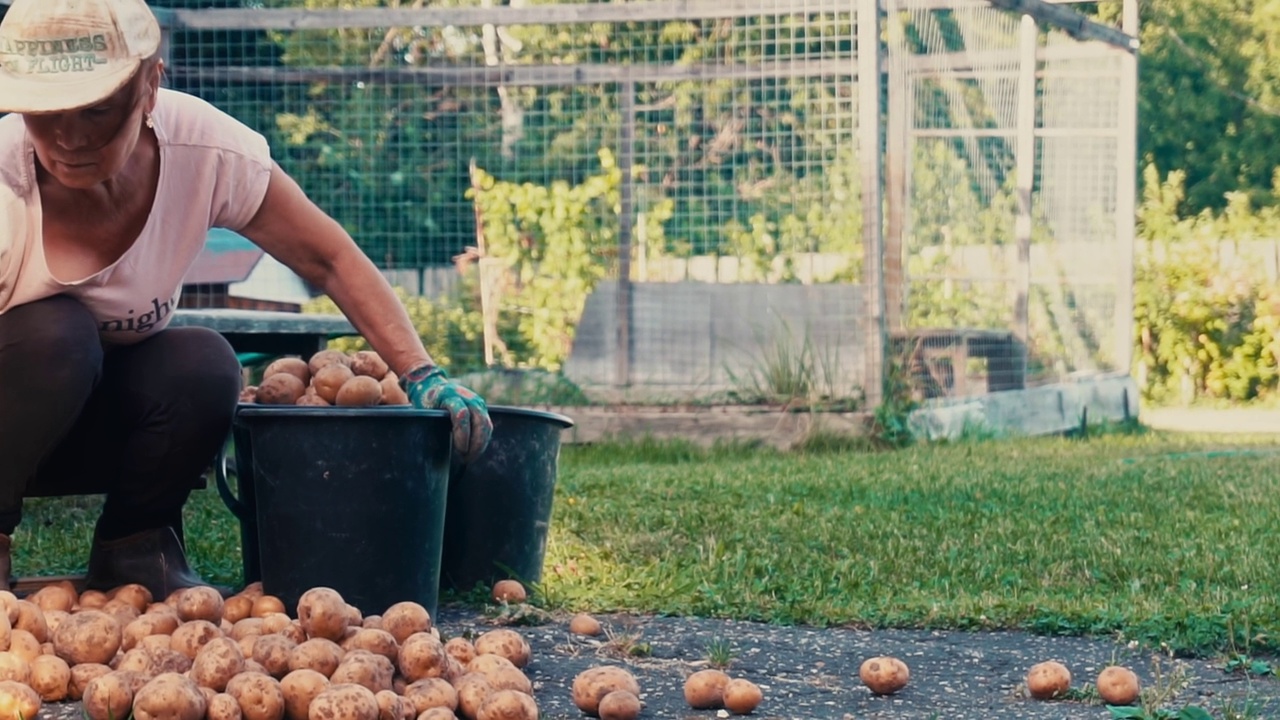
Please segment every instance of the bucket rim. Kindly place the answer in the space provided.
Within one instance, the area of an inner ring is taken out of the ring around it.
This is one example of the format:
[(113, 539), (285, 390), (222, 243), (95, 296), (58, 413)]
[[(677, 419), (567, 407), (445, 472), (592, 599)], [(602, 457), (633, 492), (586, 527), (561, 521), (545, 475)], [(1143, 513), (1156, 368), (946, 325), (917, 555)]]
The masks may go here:
[(500, 405), (489, 405), (487, 409), (491, 416), (497, 414), (530, 418), (553, 422), (560, 425), (562, 430), (574, 427), (575, 423), (572, 419), (564, 415), (552, 412), (521, 407)]
[(254, 417), (258, 416), (269, 417), (283, 416), (294, 417), (316, 417), (331, 418), (404, 416), (449, 419), (447, 410), (421, 409), (405, 405), (387, 405), (359, 407), (309, 406), (287, 405), (265, 405), (253, 403), (238, 403), (236, 410), (236, 417)]

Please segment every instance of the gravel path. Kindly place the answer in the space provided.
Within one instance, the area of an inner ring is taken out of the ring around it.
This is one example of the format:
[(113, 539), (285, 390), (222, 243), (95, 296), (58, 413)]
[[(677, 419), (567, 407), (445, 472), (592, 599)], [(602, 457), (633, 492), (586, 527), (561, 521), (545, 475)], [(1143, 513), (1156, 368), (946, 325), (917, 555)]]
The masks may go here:
[[(1101, 703), (1085, 701), (1036, 701), (1027, 697), (1021, 683), (1029, 666), (1049, 658), (1065, 663), (1073, 675), (1073, 689), (1091, 683), (1101, 669), (1114, 661), (1136, 670), (1145, 687), (1154, 687), (1157, 672), (1167, 678), (1184, 678), (1167, 707), (1200, 706), (1217, 718), (1280, 718), (1280, 681), (1227, 673), (1212, 661), (1163, 659), (1101, 639), (1053, 638), (1012, 632), (872, 631), (830, 628), (790, 627), (711, 619), (612, 615), (599, 617), (606, 631), (596, 639), (570, 635), (567, 616), (488, 616), (469, 609), (442, 608), (437, 621), (444, 637), (481, 633), (500, 625), (510, 626), (529, 640), (533, 653), (526, 671), (533, 682), (542, 720), (579, 719), (586, 717), (572, 704), (570, 687), (578, 672), (599, 664), (626, 665), (640, 682), (645, 719), (682, 720), (729, 717), (723, 710), (692, 711), (683, 699), (683, 680), (689, 673), (707, 667), (710, 648), (730, 657), (727, 674), (752, 680), (764, 690), (764, 701), (751, 718), (792, 720), (961, 719), (1105, 720), (1111, 715)], [(899, 694), (883, 697), (872, 695), (857, 678), (862, 660), (877, 655), (893, 655), (908, 663), (912, 681)], [(39, 720), (84, 720), (79, 703), (46, 704)], [(1226, 708), (1242, 709), (1251, 703), (1251, 714), (1227, 715)]]

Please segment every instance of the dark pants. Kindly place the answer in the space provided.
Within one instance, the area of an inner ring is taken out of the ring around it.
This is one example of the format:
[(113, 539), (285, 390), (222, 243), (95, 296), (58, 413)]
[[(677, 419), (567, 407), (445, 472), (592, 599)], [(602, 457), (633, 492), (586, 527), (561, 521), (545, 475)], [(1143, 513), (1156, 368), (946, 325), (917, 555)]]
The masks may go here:
[(167, 524), (180, 527), (181, 509), (227, 437), (240, 390), (240, 366), (230, 345), (218, 333), (202, 328), (172, 328), (161, 331), (136, 344), (103, 351), (95, 320), (78, 300), (56, 297), (12, 308), (0, 317), (0, 531), (11, 535), (21, 519), (23, 497), (33, 496), (106, 493), (107, 498), (97, 530), (101, 539), (113, 539)]

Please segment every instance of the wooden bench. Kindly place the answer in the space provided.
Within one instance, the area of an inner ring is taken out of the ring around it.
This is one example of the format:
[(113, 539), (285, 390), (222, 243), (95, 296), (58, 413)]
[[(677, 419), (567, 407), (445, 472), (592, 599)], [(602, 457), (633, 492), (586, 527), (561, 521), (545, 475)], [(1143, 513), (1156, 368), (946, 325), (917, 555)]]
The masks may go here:
[(295, 355), (306, 357), (324, 348), (330, 340), (341, 337), (356, 335), (357, 331), (345, 317), (338, 315), (319, 315), (272, 311), (221, 309), (194, 310), (180, 309), (175, 312), (171, 322), (171, 327), (199, 326), (215, 330), (224, 336), (238, 354), (274, 356)]
[(968, 368), (970, 358), (981, 358), (986, 361), (985, 392), (1023, 389), (1025, 385), (1026, 347), (1012, 331), (974, 328), (917, 328), (891, 331), (890, 340), (893, 357), (902, 362), (911, 377), (913, 389), (925, 399), (939, 397), (965, 397), (981, 393), (978, 388), (969, 387)]

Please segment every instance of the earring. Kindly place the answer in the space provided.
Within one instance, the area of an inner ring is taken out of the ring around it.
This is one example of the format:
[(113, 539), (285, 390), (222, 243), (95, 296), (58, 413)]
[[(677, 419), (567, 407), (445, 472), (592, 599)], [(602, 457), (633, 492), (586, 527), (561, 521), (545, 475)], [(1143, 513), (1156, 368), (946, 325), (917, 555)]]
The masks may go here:
[(150, 113), (145, 114), (145, 124), (148, 129), (154, 129), (155, 125), (154, 126), (154, 121)]

